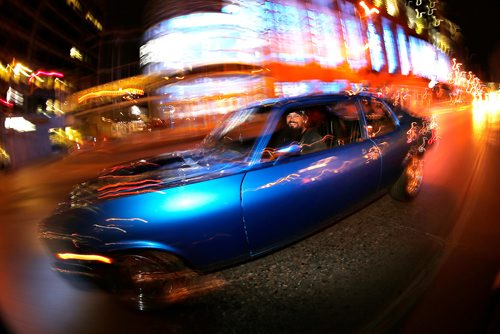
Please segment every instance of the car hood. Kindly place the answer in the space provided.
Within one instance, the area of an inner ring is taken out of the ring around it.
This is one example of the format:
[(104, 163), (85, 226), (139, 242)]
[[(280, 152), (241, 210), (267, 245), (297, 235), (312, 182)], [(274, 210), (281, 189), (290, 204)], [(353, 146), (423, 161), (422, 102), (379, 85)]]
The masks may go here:
[(247, 165), (233, 156), (226, 156), (225, 154), (196, 149), (197, 150), (182, 151), (158, 155), (153, 157), (128, 162), (105, 169), (95, 178), (79, 184), (71, 191), (69, 200), (62, 205), (66, 208), (84, 207), (97, 201), (106, 200), (127, 196), (159, 191), (164, 189), (231, 175), (243, 171)]

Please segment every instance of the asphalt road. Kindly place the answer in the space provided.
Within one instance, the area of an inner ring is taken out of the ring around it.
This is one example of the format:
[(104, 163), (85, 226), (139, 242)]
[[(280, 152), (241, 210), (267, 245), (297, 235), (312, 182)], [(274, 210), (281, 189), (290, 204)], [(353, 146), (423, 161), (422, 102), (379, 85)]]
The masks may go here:
[(137, 312), (126, 307), (111, 296), (89, 287), (76, 288), (52, 272), (48, 255), (36, 237), (37, 224), (53, 210), (75, 183), (93, 176), (102, 168), (116, 162), (154, 153), (160, 149), (169, 151), (194, 145), (181, 138), (164, 146), (137, 145), (140, 151), (116, 145), (30, 166), (0, 175), (0, 266), (0, 318), (11, 333), (212, 333), (325, 333), (422, 332), (479, 333), (492, 324), (491, 303), (500, 263), (499, 257), (498, 194), (499, 142), (498, 128), (478, 132), (469, 109), (462, 109), (451, 113), (442, 110), (437, 119), (440, 126), (440, 142), (426, 154), (425, 185), (416, 200), (410, 203), (396, 202), (386, 195), (320, 233), (258, 260), (206, 276), (212, 288), (180, 305), (151, 313)]

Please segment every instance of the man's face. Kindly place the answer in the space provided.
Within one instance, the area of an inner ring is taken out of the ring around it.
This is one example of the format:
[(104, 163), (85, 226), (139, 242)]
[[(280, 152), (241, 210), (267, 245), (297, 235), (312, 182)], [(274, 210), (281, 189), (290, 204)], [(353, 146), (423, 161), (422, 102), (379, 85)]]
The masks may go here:
[(291, 112), (291, 113), (287, 115), (287, 124), (290, 128), (295, 129), (302, 129), (305, 125), (305, 116), (302, 115), (294, 112)]

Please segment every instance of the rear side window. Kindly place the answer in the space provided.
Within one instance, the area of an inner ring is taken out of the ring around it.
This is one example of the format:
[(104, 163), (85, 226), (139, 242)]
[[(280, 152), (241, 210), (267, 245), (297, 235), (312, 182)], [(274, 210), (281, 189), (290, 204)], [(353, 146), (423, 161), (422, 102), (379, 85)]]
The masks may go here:
[(333, 137), (333, 146), (347, 145), (348, 144), (362, 141), (360, 126), (359, 115), (357, 105), (355, 100), (346, 100), (333, 103), (329, 106), (330, 116), (330, 126)]
[(391, 113), (387, 108), (385, 104), (374, 98), (370, 98), (361, 98), (361, 103), (365, 117), (367, 125), (367, 133), (370, 138), (382, 136), (395, 130), (396, 126), (395, 121)]

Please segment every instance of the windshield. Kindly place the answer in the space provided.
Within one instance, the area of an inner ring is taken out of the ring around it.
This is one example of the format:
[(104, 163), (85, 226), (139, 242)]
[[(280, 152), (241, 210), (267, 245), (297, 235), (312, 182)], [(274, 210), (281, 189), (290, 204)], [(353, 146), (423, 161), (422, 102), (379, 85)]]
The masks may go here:
[(271, 110), (271, 106), (257, 106), (236, 111), (228, 117), (204, 139), (201, 147), (210, 150), (217, 150), (230, 156), (242, 160), (246, 159), (252, 151), (252, 149), (258, 140), (263, 134)]

